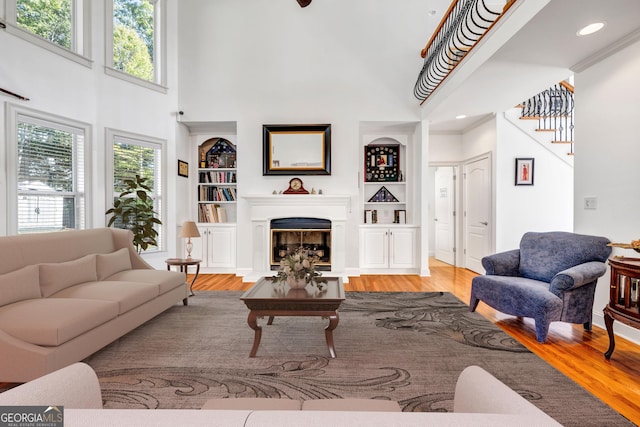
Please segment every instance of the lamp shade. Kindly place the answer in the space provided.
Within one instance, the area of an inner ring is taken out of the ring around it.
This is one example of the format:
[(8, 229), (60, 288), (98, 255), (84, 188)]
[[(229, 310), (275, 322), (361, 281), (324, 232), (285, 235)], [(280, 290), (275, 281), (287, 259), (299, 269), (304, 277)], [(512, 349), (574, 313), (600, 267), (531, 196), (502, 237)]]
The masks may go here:
[(195, 222), (191, 221), (188, 221), (184, 222), (179, 234), (179, 237), (188, 238), (195, 237), (199, 237), (201, 236)]

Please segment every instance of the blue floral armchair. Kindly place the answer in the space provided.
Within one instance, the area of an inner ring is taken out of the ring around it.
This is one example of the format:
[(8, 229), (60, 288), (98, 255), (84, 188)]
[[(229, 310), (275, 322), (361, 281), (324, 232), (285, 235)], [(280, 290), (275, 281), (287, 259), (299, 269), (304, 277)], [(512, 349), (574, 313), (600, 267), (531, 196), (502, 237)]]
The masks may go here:
[(608, 238), (564, 232), (545, 232), (541, 233), (529, 232), (522, 237), (519, 249), (494, 254), (481, 259), (487, 274), (473, 278), (470, 302), (470, 311), (475, 311), (480, 300), (501, 312), (516, 316), (535, 319), (536, 337), (539, 342), (545, 342), (550, 324), (553, 320), (582, 324), (586, 330), (591, 330), (594, 297), (597, 279), (606, 273), (606, 261), (611, 253)]

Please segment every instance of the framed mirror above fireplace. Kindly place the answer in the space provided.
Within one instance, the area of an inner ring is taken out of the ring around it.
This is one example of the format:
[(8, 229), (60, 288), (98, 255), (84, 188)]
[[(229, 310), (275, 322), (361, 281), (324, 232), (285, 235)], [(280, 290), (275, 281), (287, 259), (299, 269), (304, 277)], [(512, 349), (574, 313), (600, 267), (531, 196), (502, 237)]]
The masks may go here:
[(298, 125), (278, 124), (276, 125), (263, 125), (263, 175), (331, 175), (331, 124)]

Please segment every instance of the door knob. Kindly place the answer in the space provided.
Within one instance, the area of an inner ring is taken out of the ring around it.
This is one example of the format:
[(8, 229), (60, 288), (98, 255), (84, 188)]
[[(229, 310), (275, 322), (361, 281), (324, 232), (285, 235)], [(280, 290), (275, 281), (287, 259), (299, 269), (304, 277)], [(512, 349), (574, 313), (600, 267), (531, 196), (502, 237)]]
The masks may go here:
[(488, 222), (480, 222), (481, 224), (487, 226), (488, 224)]

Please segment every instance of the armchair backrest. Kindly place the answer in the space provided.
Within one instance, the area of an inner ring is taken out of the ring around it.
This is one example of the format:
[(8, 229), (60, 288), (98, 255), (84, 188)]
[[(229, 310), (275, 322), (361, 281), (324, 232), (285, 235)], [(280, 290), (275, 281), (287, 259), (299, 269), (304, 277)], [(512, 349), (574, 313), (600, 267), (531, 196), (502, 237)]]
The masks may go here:
[(610, 256), (612, 249), (606, 245), (611, 242), (605, 237), (584, 235), (567, 232), (529, 232), (524, 234), (520, 243), (520, 257), (519, 272), (523, 277), (548, 282), (559, 272), (583, 263), (593, 261), (605, 262)]

